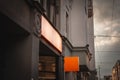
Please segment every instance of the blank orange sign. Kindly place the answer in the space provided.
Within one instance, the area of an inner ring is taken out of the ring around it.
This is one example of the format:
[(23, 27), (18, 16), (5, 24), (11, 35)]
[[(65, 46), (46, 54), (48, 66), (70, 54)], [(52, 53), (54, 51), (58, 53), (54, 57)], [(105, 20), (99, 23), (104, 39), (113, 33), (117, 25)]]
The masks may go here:
[(74, 71), (72, 72), (76, 71), (79, 71), (79, 58), (80, 57), (76, 56), (71, 57), (73, 56), (69, 57), (65, 57), (64, 60), (64, 70), (65, 72), (69, 72)]

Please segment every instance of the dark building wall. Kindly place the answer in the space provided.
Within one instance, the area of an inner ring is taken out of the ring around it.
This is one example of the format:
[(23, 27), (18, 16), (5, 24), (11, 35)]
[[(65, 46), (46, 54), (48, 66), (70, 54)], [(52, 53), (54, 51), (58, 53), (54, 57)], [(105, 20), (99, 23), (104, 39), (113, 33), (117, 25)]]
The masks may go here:
[(31, 69), (32, 69), (31, 75), (31, 79), (36, 80), (38, 80), (38, 70), (39, 56), (39, 40), (36, 36), (32, 35), (32, 65)]
[(0, 0), (0, 12), (1, 12), (6, 15), (15, 22), (17, 23), (22, 27), (28, 31), (30, 31), (31, 28), (30, 27), (31, 23), (30, 25), (30, 19), (31, 21), (30, 16), (30, 9), (25, 0)]
[(32, 48), (32, 37), (29, 33), (14, 22), (11, 20), (6, 16), (0, 13), (0, 18), (1, 16), (0, 21), (1, 21), (0, 26), (1, 26), (0, 33), (0, 38), (1, 36), (0, 43), (0, 58), (1, 56), (0, 61), (0, 74), (1, 80), (30, 80), (31, 76), (31, 64)]
[(39, 39), (33, 34), (32, 29), (34, 25), (34, 15), (32, 10), (26, 2), (25, 0), (0, 0), (0, 27), (1, 25), (0, 34), (1, 37), (0, 42), (0, 74), (1, 80), (31, 80), (32, 78), (35, 80), (37, 80), (38, 70), (38, 64), (39, 46)]
[[(0, 59), (1, 57), (0, 66), (0, 74), (1, 80), (38, 80), (38, 67), (39, 49), (39, 38), (34, 35), (33, 31), (33, 27), (35, 27), (34, 22), (34, 12), (33, 8), (32, 8), (27, 4), (26, 0), (0, 0), (0, 17), (3, 17), (1, 18), (0, 19), (1, 23), (0, 24), (1, 27), (0, 32), (1, 33), (0, 35), (2, 39), (1, 41), (0, 39)], [(59, 71), (64, 69), (61, 67), (59, 67), (60, 70), (58, 70), (62, 75), (62, 71)], [(62, 62), (60, 61), (59, 62), (62, 64)], [(61, 78), (60, 76), (57, 77)], [(60, 60), (62, 59), (58, 59)], [(62, 76), (64, 76), (63, 74)]]
[(31, 39), (29, 37), (25, 37), (27, 38), (22, 38), (24, 39), (20, 40), (20, 42), (13, 43), (9, 46), (11, 47), (6, 48), (6, 52), (4, 54), (6, 55), (4, 56), (5, 62), (5, 66), (4, 75), (4, 79), (2, 80), (10, 80), (8, 79), (13, 80), (29, 80), (31, 75), (30, 72), (31, 74), (31, 65), (30, 67), (31, 63), (31, 43), (30, 45)]
[[(0, 41), (0, 55), (2, 55), (2, 60), (1, 65), (3, 66), (0, 66), (1, 67), (0, 69), (2, 70), (1, 73), (3, 75), (0, 75), (2, 78), (2, 80), (30, 80), (31, 74), (31, 53), (32, 49), (30, 48), (32, 48), (31, 41), (32, 40), (29, 35), (25, 36), (26, 35), (19, 35), (15, 33), (16, 35), (16, 36), (12, 34), (13, 35), (5, 34), (3, 33), (1, 37), (2, 39)], [(5, 25), (4, 27), (6, 27)]]
[(58, 67), (58, 80), (64, 80), (64, 74), (65, 76), (64, 71), (64, 57), (62, 56), (61, 55), (58, 59), (58, 64), (59, 62)]

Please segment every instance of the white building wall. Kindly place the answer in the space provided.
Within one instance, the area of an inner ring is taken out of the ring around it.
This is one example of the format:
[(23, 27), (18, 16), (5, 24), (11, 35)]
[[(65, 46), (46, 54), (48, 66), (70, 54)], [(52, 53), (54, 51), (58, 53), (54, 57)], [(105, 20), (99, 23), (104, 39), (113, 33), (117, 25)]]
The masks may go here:
[[(93, 21), (93, 17), (88, 18), (87, 13), (85, 11), (85, 5), (87, 8), (87, 0), (86, 1), (86, 2), (85, 4), (85, 0), (73, 0), (72, 8), (71, 13), (71, 42), (74, 47), (82, 47), (86, 45), (87, 44), (89, 44), (89, 50), (92, 55), (92, 58), (90, 62), (89, 61), (88, 59), (87, 62), (88, 67), (89, 65), (90, 70), (95, 70), (95, 60), (94, 45), (94, 31), (93, 26), (94, 28)], [(83, 57), (81, 57), (81, 60), (83, 60)], [(79, 56), (82, 56), (80, 53)]]
[[(70, 34), (71, 31), (70, 32), (71, 27), (70, 29), (71, 25), (70, 27), (71, 23), (70, 24), (71, 19), (71, 17), (70, 13), (71, 15), (71, 10), (69, 1), (67, 0), (61, 0), (60, 3), (60, 7), (61, 5), (60, 10), (60, 23), (61, 29), (60, 27), (60, 32), (62, 35), (62, 36), (66, 37), (70, 42), (71, 36), (71, 32)], [(65, 52), (63, 52), (65, 56), (71, 56), (72, 52), (70, 51), (66, 45), (65, 43), (63, 48), (64, 50), (63, 51)], [(69, 34), (67, 33), (66, 32), (67, 27), (66, 26), (66, 13), (68, 13), (69, 19), (68, 23), (69, 21), (69, 29), (68, 27), (69, 31)], [(69, 36), (70, 37), (67, 36), (68, 34)]]
[(66, 29), (65, 20), (65, 3), (64, 5), (65, 1), (66, 0), (61, 0), (60, 3), (60, 23), (61, 29), (60, 27), (60, 32), (64, 37), (65, 35), (65, 27)]
[[(70, 29), (70, 22), (71, 18), (70, 13), (71, 13), (70, 6), (68, 5), (70, 5), (68, 0), (61, 0), (60, 5), (61, 3), (60, 7), (61, 5), (60, 10), (60, 27), (61, 25), (60, 31), (63, 36), (67, 37), (66, 28), (67, 30), (66, 23), (66, 13), (68, 13), (69, 17), (69, 29)], [(71, 36), (70, 33), (69, 36)], [(69, 30), (69, 31), (70, 31), (70, 30)]]
[(87, 26), (88, 24), (87, 29), (87, 39), (88, 37), (87, 42), (89, 44), (89, 48), (91, 55), (92, 53), (92, 58), (90, 62), (90, 68), (91, 70), (95, 70), (95, 58), (94, 45), (94, 31), (93, 26), (94, 28), (93, 21), (93, 17), (89, 18), (88, 17), (88, 22)]
[[(60, 33), (68, 39), (71, 43), (73, 47), (85, 47), (88, 43), (89, 45), (89, 50), (92, 55), (92, 58), (89, 65), (89, 61), (85, 59), (88, 59), (84, 57), (82, 57), (84, 53), (82, 55), (82, 51), (81, 53), (72, 53), (72, 55), (76, 55), (79, 54), (81, 60), (80, 60), (82, 64), (86, 64), (91, 67), (89, 68), (92, 70), (96, 69), (95, 68), (95, 64), (94, 49), (94, 37), (93, 22), (93, 17), (89, 18), (88, 19), (87, 12), (87, 7), (85, 11), (85, 6), (87, 6), (87, 0), (86, 1), (86, 2), (85, 4), (85, 0), (72, 0), (72, 6), (71, 3), (68, 2), (71, 0), (61, 0), (60, 3), (61, 4), (60, 7), (61, 5), (60, 10), (60, 27), (61, 25), (60, 29)], [(66, 29), (67, 29), (66, 24), (66, 12), (68, 13), (69, 17), (69, 37), (67, 36)], [(65, 55), (66, 56), (71, 56), (71, 52), (66, 47), (64, 48), (65, 52), (64, 51)], [(86, 56), (85, 54), (84, 56)]]
[(87, 57), (85, 52), (83, 51), (84, 52), (79, 53), (81, 52), (74, 52), (73, 51), (72, 56), (77, 56), (75, 55), (79, 56), (80, 65), (86, 65), (87, 63), (87, 58), (85, 57)]
[(85, 1), (83, 0), (74, 0), (72, 5), (71, 16), (71, 41), (73, 46), (78, 47), (85, 46), (87, 43), (87, 37), (86, 39), (87, 35), (86, 37), (87, 33), (86, 31), (87, 23), (87, 22), (85, 10)]

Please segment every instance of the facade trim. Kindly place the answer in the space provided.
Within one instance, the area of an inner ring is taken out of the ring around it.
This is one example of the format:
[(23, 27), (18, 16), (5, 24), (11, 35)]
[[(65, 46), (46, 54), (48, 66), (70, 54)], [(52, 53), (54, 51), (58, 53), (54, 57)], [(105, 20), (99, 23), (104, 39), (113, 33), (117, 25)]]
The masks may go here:
[(74, 47), (71, 43), (66, 37), (62, 36), (63, 41), (67, 46), (71, 52), (80, 52), (81, 51), (86, 52), (87, 55), (89, 60), (90, 61), (92, 57), (92, 55), (89, 50), (89, 45), (87, 44), (86, 46), (82, 47)]
[(88, 50), (89, 45), (87, 45), (83, 47), (74, 47), (71, 43), (66, 37), (62, 36), (63, 41), (72, 52), (85, 51), (87, 54), (90, 53), (89, 48)]

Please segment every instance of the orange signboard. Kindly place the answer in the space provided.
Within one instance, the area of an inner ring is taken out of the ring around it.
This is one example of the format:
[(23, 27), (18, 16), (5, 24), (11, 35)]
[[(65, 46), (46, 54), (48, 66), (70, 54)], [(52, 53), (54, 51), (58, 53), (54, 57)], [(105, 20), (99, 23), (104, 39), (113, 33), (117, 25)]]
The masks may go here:
[(47, 20), (43, 15), (41, 18), (41, 35), (55, 47), (58, 51), (62, 52), (62, 40), (59, 34)]
[(65, 57), (64, 60), (64, 71), (66, 72), (75, 71), (79, 71), (79, 57), (77, 56), (72, 56), (70, 57)]

